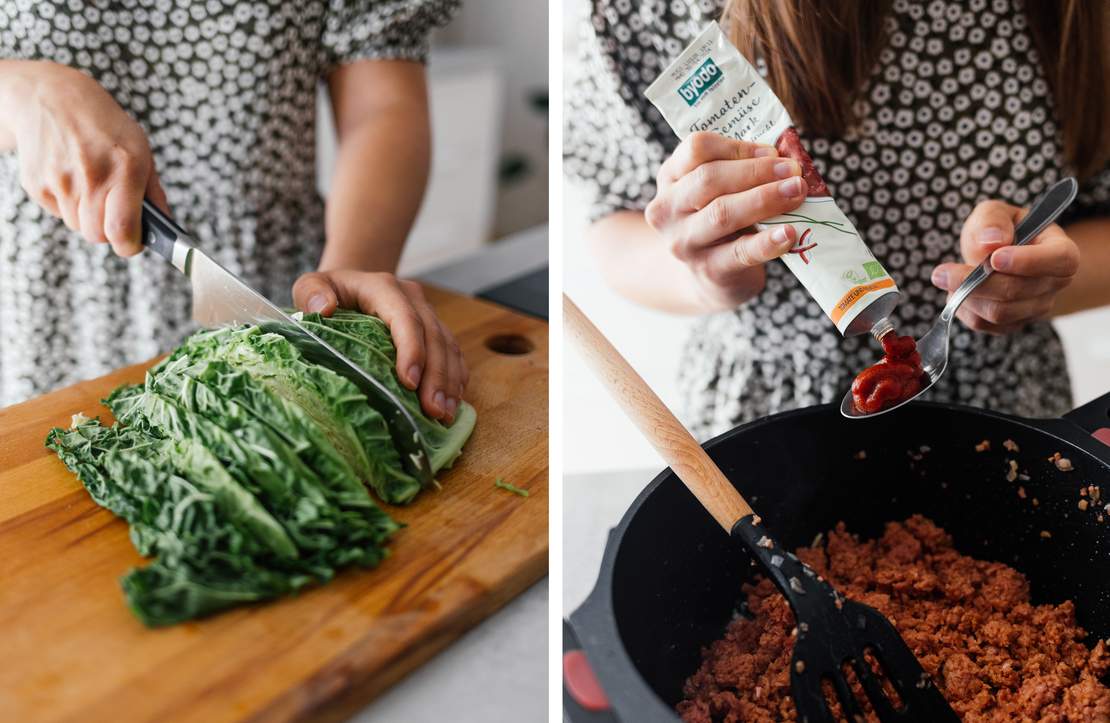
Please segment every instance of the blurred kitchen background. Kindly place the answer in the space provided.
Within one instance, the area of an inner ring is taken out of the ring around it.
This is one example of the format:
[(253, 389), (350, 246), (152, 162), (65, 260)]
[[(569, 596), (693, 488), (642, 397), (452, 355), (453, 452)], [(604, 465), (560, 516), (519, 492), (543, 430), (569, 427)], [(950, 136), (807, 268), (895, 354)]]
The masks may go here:
[[(433, 132), (433, 170), (424, 203), (399, 268), (401, 275), (414, 276), (464, 257), (520, 232), (546, 225), (548, 213), (548, 44), (546, 3), (493, 0), (467, 0), (452, 22), (433, 37), (428, 70)], [(325, 90), (322, 86), (318, 103), (319, 132), (317, 138), (320, 191), (326, 196), (334, 164), (335, 136)]]
[[(564, 346), (564, 557), (565, 561), (564, 611), (569, 613), (585, 598), (595, 577), (609, 526), (615, 525), (636, 494), (666, 465), (612, 402), (571, 345)], [(564, 191), (563, 220), (563, 270), (563, 288), (590, 317), (669, 406), (677, 409), (679, 400), (676, 384), (681, 340), (685, 339), (692, 320), (650, 311), (626, 301), (603, 284), (583, 237), (590, 198), (582, 189), (567, 184)], [(1064, 341), (1076, 406), (1110, 391), (1110, 307), (1057, 319), (1054, 323)], [(564, 79), (575, 77), (576, 45), (585, 0), (563, 0), (563, 35)]]

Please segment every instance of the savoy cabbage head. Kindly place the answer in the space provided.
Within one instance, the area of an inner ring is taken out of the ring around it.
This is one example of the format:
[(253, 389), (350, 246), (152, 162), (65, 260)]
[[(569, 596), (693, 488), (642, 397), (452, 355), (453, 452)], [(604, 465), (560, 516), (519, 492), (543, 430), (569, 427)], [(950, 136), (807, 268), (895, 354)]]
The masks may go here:
[[(149, 372), (143, 384), (119, 387), (105, 401), (118, 422), (112, 426), (78, 416), (69, 429), (53, 428), (46, 443), (78, 477), (96, 502), (129, 522), (132, 540), (139, 553), (156, 557), (151, 565), (130, 571), (121, 582), (130, 608), (147, 625), (171, 624), (247, 602), (269, 599), (329, 580), (340, 569), (350, 565), (374, 566), (386, 557), (389, 538), (401, 529), (368, 493), (390, 504), (408, 504), (422, 491), (418, 481), (406, 473), (383, 418), (354, 384), (325, 366), (307, 361), (284, 336), (246, 326), (199, 331)], [(418, 424), (436, 473), (455, 462), (477, 419), (473, 408), (463, 402), (452, 425), (446, 426), (423, 414), (416, 394), (402, 386), (394, 371), (395, 349), (387, 326), (375, 317), (342, 310), (329, 319), (309, 314), (303, 322), (398, 395)]]

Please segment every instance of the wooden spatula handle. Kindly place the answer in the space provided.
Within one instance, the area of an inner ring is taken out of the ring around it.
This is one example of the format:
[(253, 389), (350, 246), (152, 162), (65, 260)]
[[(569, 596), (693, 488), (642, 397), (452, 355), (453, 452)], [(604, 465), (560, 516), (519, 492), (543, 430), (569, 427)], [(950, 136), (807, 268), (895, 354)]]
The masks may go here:
[(563, 294), (564, 324), (569, 337), (575, 340), (582, 354), (610, 394), (705, 508), (726, 531), (730, 532), (738, 520), (752, 513), (752, 509), (692, 436), (639, 375), (573, 302)]

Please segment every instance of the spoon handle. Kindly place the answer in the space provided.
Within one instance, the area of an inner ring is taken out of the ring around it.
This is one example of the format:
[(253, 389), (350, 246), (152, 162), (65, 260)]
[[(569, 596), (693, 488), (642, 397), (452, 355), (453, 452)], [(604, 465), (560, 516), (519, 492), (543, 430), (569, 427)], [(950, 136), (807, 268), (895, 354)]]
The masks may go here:
[(606, 389), (644, 436), (659, 452), (679, 478), (720, 525), (729, 533), (740, 519), (752, 514), (752, 509), (704, 450), (638, 374), (574, 303), (564, 293), (563, 298), (564, 321), (567, 336), (575, 340), (580, 351)]
[[(1017, 246), (1027, 244), (1060, 215), (1075, 198), (1078, 188), (1077, 181), (1070, 176), (1056, 183), (1035, 202), (1029, 212), (1018, 224), (1014, 232), (1015, 239), (1012, 245)], [(974, 269), (952, 295), (941, 313), (941, 320), (947, 323), (951, 321), (959, 307), (968, 296), (993, 273), (989, 256), (981, 265)]]

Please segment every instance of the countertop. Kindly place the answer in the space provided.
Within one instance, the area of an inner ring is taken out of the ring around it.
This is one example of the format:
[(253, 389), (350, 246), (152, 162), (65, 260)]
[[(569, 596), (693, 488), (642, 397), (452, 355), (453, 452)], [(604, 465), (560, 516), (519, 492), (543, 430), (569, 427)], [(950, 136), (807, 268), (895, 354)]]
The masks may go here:
[(561, 483), (564, 497), (563, 544), (563, 617), (569, 616), (587, 597), (593, 586), (599, 571), (609, 530), (619, 523), (624, 513), (643, 489), (661, 471), (662, 467), (655, 469), (622, 470), (563, 476)]
[(546, 721), (548, 713), (548, 584), (546, 577), (470, 631), (441, 653), (407, 676), (351, 719), (352, 723), (499, 723)]
[[(567, 475), (561, 481), (564, 497), (563, 542), (563, 586), (562, 617), (566, 618), (586, 599), (593, 587), (599, 571), (609, 531), (619, 523), (625, 512), (642, 490), (662, 470), (646, 468)], [(563, 723), (572, 723), (564, 710)]]
[[(509, 723), (547, 720), (548, 708), (548, 582), (545, 578), (466, 634), (446, 650), (428, 661), (350, 719), (354, 723), (437, 723), (446, 719), (458, 723)], [(419, 280), (466, 294), (479, 294), (489, 288), (534, 271), (547, 264), (547, 228), (537, 227), (488, 245), (480, 252), (455, 263), (421, 274)]]
[(538, 226), (514, 234), (483, 246), (481, 250), (456, 261), (419, 274), (418, 280), (462, 293), (476, 295), (492, 287), (546, 266), (548, 262), (548, 227)]

